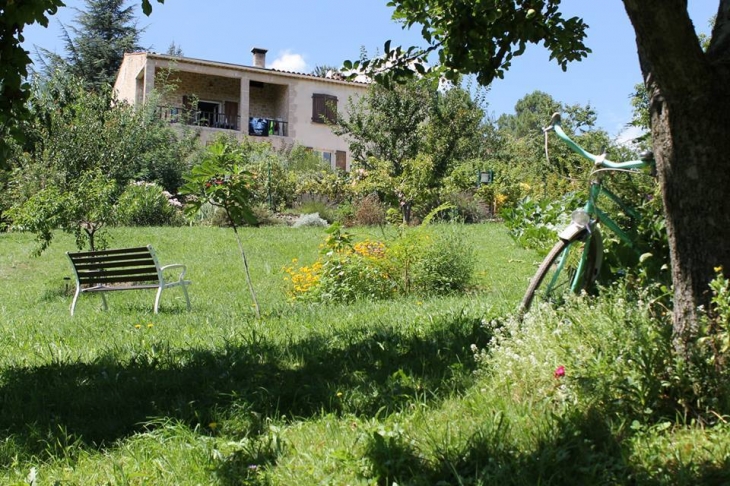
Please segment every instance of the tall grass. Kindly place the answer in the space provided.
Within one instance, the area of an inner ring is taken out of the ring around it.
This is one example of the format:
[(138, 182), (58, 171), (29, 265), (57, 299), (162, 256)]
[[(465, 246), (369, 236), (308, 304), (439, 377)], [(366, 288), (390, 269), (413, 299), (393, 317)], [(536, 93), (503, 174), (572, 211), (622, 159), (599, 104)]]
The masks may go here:
[[(162, 263), (187, 264), (193, 310), (187, 313), (179, 288), (164, 291), (159, 315), (152, 314), (154, 292), (119, 292), (109, 295), (109, 312), (100, 311), (100, 299), (82, 295), (73, 318), (69, 316), (71, 268), (63, 252), (74, 249), (71, 239), (62, 234), (40, 258), (29, 257), (33, 238), (23, 234), (0, 234), (0, 483), (13, 484), (382, 484), (721, 484), (728, 479), (730, 445), (724, 424), (706, 429), (680, 424), (660, 412), (645, 414), (639, 404), (660, 398), (635, 365), (615, 366), (617, 359), (636, 361), (620, 344), (632, 347), (643, 339), (648, 320), (635, 306), (613, 302), (580, 304), (558, 313), (548, 310), (533, 313), (522, 328), (509, 319), (534, 268), (535, 254), (515, 248), (501, 225), (476, 225), (463, 228), (476, 251), (478, 266), (472, 289), (463, 295), (315, 306), (289, 302), (282, 268), (296, 258), (303, 264), (315, 261), (323, 234), (320, 228), (264, 228), (243, 230), (244, 241), (263, 316), (256, 320), (232, 232), (216, 228), (113, 229), (113, 246), (153, 244)], [(621, 372), (634, 384), (634, 395), (621, 396)], [(359, 230), (359, 237), (381, 238), (380, 230)], [(566, 376), (555, 378), (553, 370), (562, 364)], [(605, 369), (613, 378), (597, 379)]]

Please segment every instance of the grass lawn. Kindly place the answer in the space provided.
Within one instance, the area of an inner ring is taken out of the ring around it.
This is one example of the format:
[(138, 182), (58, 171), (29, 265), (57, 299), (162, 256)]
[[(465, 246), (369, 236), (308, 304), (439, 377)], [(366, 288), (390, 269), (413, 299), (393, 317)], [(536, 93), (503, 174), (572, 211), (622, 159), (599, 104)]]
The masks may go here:
[[(164, 291), (159, 315), (152, 314), (154, 291), (115, 292), (108, 296), (109, 312), (102, 312), (100, 296), (82, 295), (73, 318), (68, 314), (73, 284), (65, 251), (74, 250), (73, 239), (61, 233), (43, 256), (31, 258), (32, 236), (0, 233), (0, 484), (19, 485), (453, 485), (663, 485), (730, 484), (730, 428), (726, 405), (709, 397), (711, 423), (682, 414), (665, 385), (671, 341), (662, 338), (669, 323), (649, 317), (646, 304), (607, 291), (597, 299), (569, 299), (561, 309), (535, 308), (520, 325), (510, 318), (537, 263), (537, 255), (517, 248), (499, 223), (458, 227), (475, 247), (478, 269), (469, 293), (440, 297), (411, 296), (387, 301), (360, 301), (345, 305), (315, 305), (289, 302), (284, 270), (296, 257), (301, 265), (314, 262), (325, 235), (322, 230), (275, 227), (242, 230), (263, 318), (256, 319), (232, 230), (213, 228), (112, 228), (113, 246), (154, 245), (162, 264), (187, 264), (193, 310), (187, 313), (180, 288)], [(382, 238), (379, 229), (356, 229), (357, 238)], [(433, 231), (453, 231), (455, 227), (435, 226)]]
[[(309, 305), (289, 302), (282, 268), (296, 258), (302, 263), (314, 262), (324, 235), (322, 229), (269, 227), (243, 230), (244, 243), (263, 317), (256, 320), (232, 230), (215, 228), (112, 228), (112, 247), (154, 245), (161, 263), (187, 264), (193, 312), (187, 312), (180, 288), (163, 291), (160, 314), (153, 315), (154, 291), (117, 292), (108, 295), (109, 312), (101, 311), (99, 296), (81, 295), (74, 318), (68, 314), (73, 286), (71, 267), (63, 252), (75, 250), (71, 237), (59, 233), (48, 251), (38, 258), (29, 256), (34, 246), (31, 234), (0, 234), (0, 427), (4, 437), (0, 443), (0, 484), (24, 484), (33, 473), (38, 484), (195, 484), (368, 484), (391, 475), (393, 457), (409, 468), (426, 459), (409, 453), (397, 454), (391, 448), (406, 447), (399, 422), (418, 424), (420, 438), (436, 445), (460, 440), (458, 430), (475, 428), (480, 417), (470, 415), (468, 398), (475, 385), (472, 345), (487, 346), (490, 336), (483, 319), (510, 312), (518, 301), (534, 268), (535, 254), (516, 248), (499, 223), (463, 227), (478, 254), (474, 289), (465, 295), (332, 305)], [(356, 229), (359, 237), (382, 238), (379, 229)]]

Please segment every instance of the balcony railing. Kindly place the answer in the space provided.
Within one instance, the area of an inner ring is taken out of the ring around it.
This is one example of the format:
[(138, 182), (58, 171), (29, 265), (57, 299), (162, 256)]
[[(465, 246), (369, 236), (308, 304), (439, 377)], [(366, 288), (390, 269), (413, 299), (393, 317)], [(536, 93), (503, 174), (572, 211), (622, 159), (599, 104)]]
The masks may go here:
[(249, 117), (248, 134), (254, 136), (281, 136), (288, 137), (288, 122), (279, 119), (258, 117)]
[[(190, 125), (235, 130), (241, 129), (239, 116), (231, 117), (220, 113), (198, 110), (193, 110), (177, 107), (172, 107), (162, 106), (157, 108), (157, 114), (159, 118), (170, 123), (178, 123)], [(277, 136), (288, 137), (288, 122), (277, 118), (249, 117), (248, 130), (248, 134), (254, 136)]]
[(219, 113), (197, 110), (193, 110), (176, 107), (157, 107), (157, 113), (160, 118), (170, 123), (179, 123), (189, 125), (235, 130), (240, 130), (240, 116), (234, 117)]

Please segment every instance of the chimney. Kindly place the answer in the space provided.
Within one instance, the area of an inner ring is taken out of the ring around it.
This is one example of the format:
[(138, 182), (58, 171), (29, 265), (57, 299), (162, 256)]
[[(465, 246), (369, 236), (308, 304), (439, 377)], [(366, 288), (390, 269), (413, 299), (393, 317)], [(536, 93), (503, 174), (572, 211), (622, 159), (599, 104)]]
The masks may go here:
[(253, 63), (254, 67), (265, 68), (265, 64), (267, 49), (253, 48), (251, 51), (253, 55)]

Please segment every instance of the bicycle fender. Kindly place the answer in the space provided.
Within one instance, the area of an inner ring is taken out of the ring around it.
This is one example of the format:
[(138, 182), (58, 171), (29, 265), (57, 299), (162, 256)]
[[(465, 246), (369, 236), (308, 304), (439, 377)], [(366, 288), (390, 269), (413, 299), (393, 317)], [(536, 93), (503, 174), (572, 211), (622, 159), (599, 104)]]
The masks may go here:
[(586, 227), (582, 225), (576, 223), (572, 223), (561, 231), (558, 235), (559, 238), (564, 241), (569, 242), (575, 239), (577, 236), (586, 231)]

